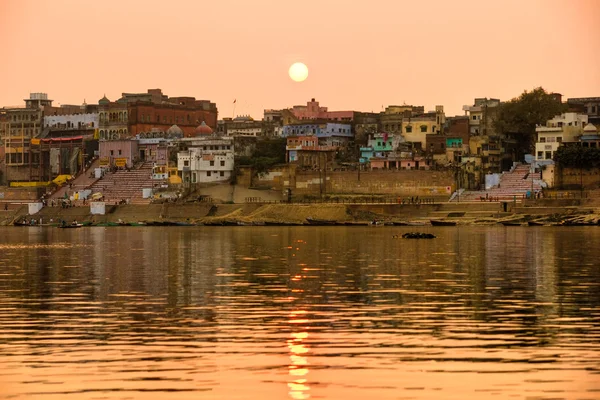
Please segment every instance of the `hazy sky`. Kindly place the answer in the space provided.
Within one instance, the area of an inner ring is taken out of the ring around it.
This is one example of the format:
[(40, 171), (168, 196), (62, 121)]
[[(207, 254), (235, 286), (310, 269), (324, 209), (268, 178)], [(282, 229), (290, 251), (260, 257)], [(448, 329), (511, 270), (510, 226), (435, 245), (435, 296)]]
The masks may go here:
[[(56, 104), (96, 103), (105, 93), (113, 101), (123, 92), (144, 92), (149, 88), (160, 88), (170, 96), (192, 96), (217, 102), (220, 118), (233, 115), (233, 99), (237, 99), (235, 114), (249, 114), (260, 119), (263, 108), (282, 108), (304, 103), (314, 97), (331, 110), (380, 111), (383, 105), (408, 103), (431, 109), (437, 104), (445, 105), (447, 115), (462, 114), (461, 105), (471, 103), (474, 97), (494, 97), (506, 100), (538, 85), (569, 97), (600, 96), (600, 0), (504, 0), (500, 1), (464, 0), (375, 0), (367, 1), (325, 0), (284, 1), (280, 0), (51, 0), (0, 0), (0, 105), (19, 105), (29, 92), (47, 92)], [(307, 63), (310, 77), (303, 83), (294, 83), (286, 73), (294, 61)]]

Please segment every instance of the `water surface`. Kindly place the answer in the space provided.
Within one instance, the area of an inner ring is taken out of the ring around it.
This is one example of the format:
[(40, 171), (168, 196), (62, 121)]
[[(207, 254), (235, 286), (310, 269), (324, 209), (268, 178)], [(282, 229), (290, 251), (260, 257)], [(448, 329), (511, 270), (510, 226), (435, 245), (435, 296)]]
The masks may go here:
[(409, 399), (599, 399), (600, 391), (600, 227), (476, 227), (418, 228), (439, 236), (431, 241), (394, 238), (416, 227), (122, 227), (73, 229), (7, 227), (0, 230), (0, 398), (29, 399)]

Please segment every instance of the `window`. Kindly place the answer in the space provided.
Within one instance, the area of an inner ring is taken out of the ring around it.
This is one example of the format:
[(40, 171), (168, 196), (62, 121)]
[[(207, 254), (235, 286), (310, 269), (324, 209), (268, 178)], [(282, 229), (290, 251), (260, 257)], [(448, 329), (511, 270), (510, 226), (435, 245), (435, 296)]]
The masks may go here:
[(422, 125), (420, 128), (422, 133), (426, 133), (427, 131), (427, 127), (426, 125)]
[(224, 171), (220, 171), (220, 176), (223, 177), (224, 177)]
[(434, 126), (432, 126), (432, 133), (436, 133), (435, 132), (436, 127)]
[(547, 151), (545, 152), (546, 156), (545, 158), (548, 159), (552, 159), (552, 153), (551, 151)]
[(406, 126), (406, 133), (411, 133), (412, 131), (412, 126), (408, 125), (410, 126)]
[(211, 175), (211, 171), (207, 171), (207, 177), (210, 177)]
[(537, 158), (539, 159), (543, 159), (543, 151), (538, 151), (537, 154)]
[(118, 155), (121, 155), (122, 153), (122, 151), (120, 150), (118, 150)]
[(591, 109), (591, 114), (595, 114), (596, 112), (596, 106), (592, 106)]
[(110, 150), (110, 155), (113, 156), (114, 155), (114, 151), (112, 150)]
[(189, 166), (189, 160), (184, 160), (184, 166), (187, 167)]
[(210, 166), (214, 166), (214, 161), (210, 161)]
[(473, 120), (477, 120), (477, 116), (475, 115), (473, 115), (472, 118)]
[(544, 137), (540, 137), (539, 140), (540, 143), (544, 143), (546, 142), (546, 138)]
[(223, 161), (220, 161), (220, 166), (224, 167), (225, 165), (225, 161), (221, 160)]

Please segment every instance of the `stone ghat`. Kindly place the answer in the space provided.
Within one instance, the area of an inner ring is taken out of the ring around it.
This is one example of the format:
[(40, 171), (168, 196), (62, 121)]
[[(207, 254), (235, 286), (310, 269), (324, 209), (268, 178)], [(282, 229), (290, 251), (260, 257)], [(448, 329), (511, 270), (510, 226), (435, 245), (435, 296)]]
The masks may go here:
[(458, 225), (492, 225), (507, 221), (515, 221), (527, 226), (528, 221), (537, 221), (544, 225), (558, 224), (565, 221), (573, 221), (578, 224), (596, 224), (600, 219), (600, 210), (581, 207), (566, 207), (558, 214), (555, 207), (548, 207), (545, 213), (543, 207), (536, 208), (534, 213), (528, 213), (527, 208), (519, 208), (517, 212), (501, 212), (497, 204), (471, 204), (467, 203), (455, 204), (409, 205), (392, 205), (292, 204), (163, 204), (107, 206), (107, 215), (90, 215), (88, 207), (76, 207), (65, 209), (58, 207), (46, 207), (33, 216), (28, 216), (26, 207), (0, 212), (0, 225), (11, 225), (13, 221), (33, 218), (44, 223), (55, 222), (60, 220), (96, 223), (119, 222), (133, 223), (166, 221), (205, 225), (298, 225), (307, 224), (307, 218), (319, 220), (333, 221), (338, 225), (365, 225), (375, 222), (374, 226), (405, 225), (430, 225), (430, 220), (454, 221)]

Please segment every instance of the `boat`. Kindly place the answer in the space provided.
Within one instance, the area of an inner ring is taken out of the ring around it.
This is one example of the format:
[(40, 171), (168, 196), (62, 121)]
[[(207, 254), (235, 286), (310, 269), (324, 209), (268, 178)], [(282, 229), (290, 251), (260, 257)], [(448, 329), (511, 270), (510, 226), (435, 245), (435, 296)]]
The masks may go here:
[(528, 226), (544, 226), (544, 223), (539, 221), (528, 221)]
[(369, 226), (383, 226), (386, 224), (382, 221), (371, 221), (370, 223), (369, 221)]
[(70, 223), (72, 224), (61, 225), (57, 227), (60, 228), (64, 228), (62, 229), (73, 228), (80, 228), (84, 226), (83, 224), (79, 223)]
[(175, 222), (174, 224), (177, 226), (194, 226), (194, 224), (187, 222)]
[(13, 226), (25, 226), (29, 227), (34, 226), (38, 226), (40, 225), (31, 224), (30, 222), (22, 221), (14, 221), (13, 224)]
[[(405, 239), (431, 239), (436, 238), (436, 236), (430, 233), (412, 232), (407, 232), (409, 233), (404, 233), (401, 237)], [(395, 239), (399, 236), (395, 235), (394, 237)]]
[(505, 226), (521, 226), (522, 224), (521, 222), (509, 221), (501, 221), (501, 224)]
[(407, 222), (403, 221), (393, 221), (393, 225), (396, 226), (407, 226), (408, 224)]
[(428, 225), (424, 222), (412, 221), (414, 222), (406, 222), (406, 225), (404, 226), (424, 226)]
[(434, 226), (456, 226), (458, 222), (454, 221), (436, 220), (430, 220), (431, 225)]
[(309, 217), (307, 217), (306, 220), (307, 221), (309, 225), (314, 225), (318, 226), (327, 225), (335, 225), (337, 221), (333, 220), (320, 219)]

